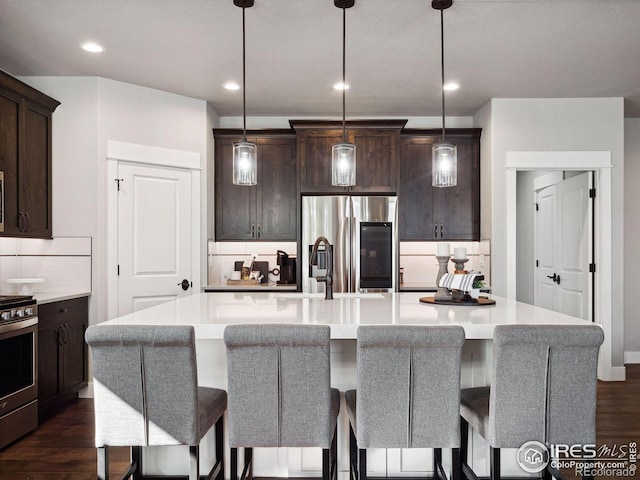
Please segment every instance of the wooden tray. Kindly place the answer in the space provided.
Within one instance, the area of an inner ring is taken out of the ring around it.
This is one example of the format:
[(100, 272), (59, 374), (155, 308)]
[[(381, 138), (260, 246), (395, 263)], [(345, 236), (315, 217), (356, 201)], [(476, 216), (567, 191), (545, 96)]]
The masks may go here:
[(241, 285), (245, 286), (250, 285), (259, 285), (259, 281), (255, 279), (250, 279), (252, 280), (227, 280), (227, 285)]
[(436, 301), (433, 296), (430, 297), (423, 297), (418, 300), (423, 303), (438, 305), (447, 305), (470, 306), (478, 306), (495, 305), (496, 301), (492, 299), (485, 297), (481, 296), (475, 301), (458, 301), (460, 302), (452, 301), (444, 302), (440, 301)]

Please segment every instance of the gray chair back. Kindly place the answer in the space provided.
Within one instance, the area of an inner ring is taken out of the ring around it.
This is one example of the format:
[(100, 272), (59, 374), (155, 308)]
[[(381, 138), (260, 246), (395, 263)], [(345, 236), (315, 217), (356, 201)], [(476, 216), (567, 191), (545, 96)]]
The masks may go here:
[(531, 440), (558, 444), (595, 443), (595, 428), (597, 365), (599, 348), (604, 338), (602, 329), (596, 325), (573, 326), (563, 325), (506, 325), (496, 327), (494, 334), (494, 361), (489, 408), (488, 442), (495, 447), (516, 448)]
[(97, 325), (87, 329), (85, 338), (92, 351), (93, 365), (96, 436), (96, 447), (113, 446), (197, 445), (201, 437), (197, 419), (197, 379), (194, 329), (190, 326), (169, 326)]
[(227, 348), (228, 386), (229, 443), (231, 447), (330, 447), (334, 428), (330, 418), (330, 326), (252, 325), (236, 325), (225, 328), (224, 339)]
[(463, 328), (456, 326), (360, 326), (357, 335), (357, 348), (358, 382), (356, 403), (358, 448), (459, 447), (460, 440), (459, 427), (461, 351), (465, 337)]

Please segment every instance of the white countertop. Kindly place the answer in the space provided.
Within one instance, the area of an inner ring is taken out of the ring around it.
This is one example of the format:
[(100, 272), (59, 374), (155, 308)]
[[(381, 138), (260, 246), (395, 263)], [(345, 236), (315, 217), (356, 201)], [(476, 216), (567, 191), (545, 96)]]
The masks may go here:
[(284, 293), (255, 293), (251, 292), (231, 293), (218, 292), (196, 294), (149, 308), (105, 322), (105, 324), (194, 325), (197, 339), (222, 339), (226, 325), (250, 323), (323, 324), (331, 325), (331, 339), (355, 339), (358, 325), (391, 324), (460, 325), (464, 327), (467, 339), (492, 339), (495, 325), (511, 324), (587, 324), (584, 320), (496, 296), (488, 296), (496, 300), (496, 305), (488, 306), (429, 305), (418, 302), (426, 293), (344, 294), (334, 294), (335, 300), (324, 300), (324, 294)]
[(73, 299), (78, 298), (91, 296), (91, 292), (45, 292), (41, 293), (34, 293), (33, 295), (36, 300), (38, 304), (44, 304)]

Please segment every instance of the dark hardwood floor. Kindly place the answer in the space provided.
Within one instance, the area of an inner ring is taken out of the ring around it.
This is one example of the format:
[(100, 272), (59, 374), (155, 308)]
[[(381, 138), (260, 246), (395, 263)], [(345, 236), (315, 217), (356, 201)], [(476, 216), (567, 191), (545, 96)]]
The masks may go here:
[[(36, 431), (11, 445), (0, 451), (0, 480), (96, 480), (96, 451), (94, 445), (93, 401), (86, 399), (81, 399), (63, 412), (40, 426)], [(633, 441), (640, 442), (640, 365), (627, 366), (627, 380), (623, 382), (599, 382), (598, 387), (597, 420), (597, 445), (607, 444), (609, 446), (625, 444)], [(124, 447), (111, 450), (111, 471), (123, 471), (128, 463), (128, 452)], [(114, 473), (111, 478), (120, 477)]]

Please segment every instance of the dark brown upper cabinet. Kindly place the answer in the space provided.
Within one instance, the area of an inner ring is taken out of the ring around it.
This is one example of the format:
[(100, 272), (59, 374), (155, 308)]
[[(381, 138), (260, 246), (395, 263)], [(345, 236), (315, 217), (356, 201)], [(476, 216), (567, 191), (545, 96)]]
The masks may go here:
[(247, 132), (247, 140), (257, 144), (258, 168), (257, 186), (233, 186), (233, 143), (242, 140), (242, 131), (227, 129), (214, 129), (215, 149), (215, 236), (217, 241), (249, 241), (253, 240), (276, 241), (295, 241), (297, 237), (297, 194), (296, 136), (289, 130), (271, 130)]
[(346, 141), (356, 145), (356, 185), (352, 187), (337, 187), (331, 185), (331, 151), (334, 144), (342, 142), (342, 123), (338, 121), (313, 121), (291, 120), (290, 125), (296, 130), (297, 140), (297, 149), (300, 168), (300, 189), (302, 193), (396, 193), (398, 186), (398, 164), (400, 133), (407, 120), (381, 120), (347, 121)]
[(400, 173), (398, 194), (399, 198), (399, 223), (400, 241), (450, 240), (465, 241), (480, 241), (480, 137), (481, 129), (447, 129), (447, 142), (457, 145), (457, 186), (444, 188), (432, 187), (432, 145), (440, 140), (441, 130), (405, 130), (401, 136)]
[(0, 171), (4, 172), (4, 230), (0, 235), (10, 236), (52, 238), (52, 204), (51, 199), (52, 165), (52, 113), (60, 103), (5, 73), (0, 71)]

